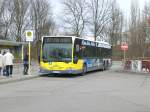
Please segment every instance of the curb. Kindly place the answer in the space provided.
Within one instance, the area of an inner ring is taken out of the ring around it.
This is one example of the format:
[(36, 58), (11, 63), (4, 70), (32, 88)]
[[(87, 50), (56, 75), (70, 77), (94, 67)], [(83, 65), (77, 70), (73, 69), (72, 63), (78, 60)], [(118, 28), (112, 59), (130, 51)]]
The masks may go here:
[(0, 85), (11, 83), (13, 83), (23, 81), (32, 79), (37, 78), (43, 75), (31, 76), (33, 75), (25, 77), (13, 79), (8, 80), (0, 81)]

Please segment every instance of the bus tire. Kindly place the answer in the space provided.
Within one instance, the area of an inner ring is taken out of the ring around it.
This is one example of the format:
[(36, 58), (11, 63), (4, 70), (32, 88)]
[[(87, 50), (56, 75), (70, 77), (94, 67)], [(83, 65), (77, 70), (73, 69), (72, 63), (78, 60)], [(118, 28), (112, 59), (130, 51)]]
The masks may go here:
[(84, 76), (85, 75), (87, 71), (87, 67), (85, 63), (83, 66), (83, 69), (81, 75)]

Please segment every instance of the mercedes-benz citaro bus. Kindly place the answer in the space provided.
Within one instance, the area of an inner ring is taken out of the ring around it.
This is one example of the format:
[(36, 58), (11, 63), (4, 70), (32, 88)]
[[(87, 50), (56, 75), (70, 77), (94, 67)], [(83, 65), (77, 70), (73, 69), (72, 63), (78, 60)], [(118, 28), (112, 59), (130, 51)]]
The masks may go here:
[(108, 69), (111, 65), (111, 61), (112, 49), (110, 44), (106, 42), (97, 42), (85, 39), (72, 36), (43, 36), (42, 39), (41, 49), (40, 58), (40, 69), (41, 73), (48, 74), (52, 73), (63, 74), (80, 74), (84, 75), (87, 72), (97, 70), (103, 70)]

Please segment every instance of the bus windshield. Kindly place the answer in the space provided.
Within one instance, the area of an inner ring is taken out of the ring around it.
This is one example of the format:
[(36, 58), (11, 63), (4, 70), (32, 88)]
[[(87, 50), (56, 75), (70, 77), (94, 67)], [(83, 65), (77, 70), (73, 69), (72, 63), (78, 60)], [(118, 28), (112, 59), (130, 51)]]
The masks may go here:
[(70, 43), (44, 43), (43, 46), (43, 61), (48, 62), (71, 62), (72, 60), (72, 44)]

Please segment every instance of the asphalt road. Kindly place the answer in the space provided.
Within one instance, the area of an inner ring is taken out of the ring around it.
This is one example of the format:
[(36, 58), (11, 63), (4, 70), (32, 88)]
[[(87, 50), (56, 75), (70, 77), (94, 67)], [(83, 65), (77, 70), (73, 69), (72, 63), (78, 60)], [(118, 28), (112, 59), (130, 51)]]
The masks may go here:
[(85, 76), (69, 77), (40, 77), (35, 79), (19, 82), (2, 85), (0, 85), (0, 112), (150, 112), (150, 75), (147, 75), (120, 73), (109, 70), (109, 71), (89, 73)]

